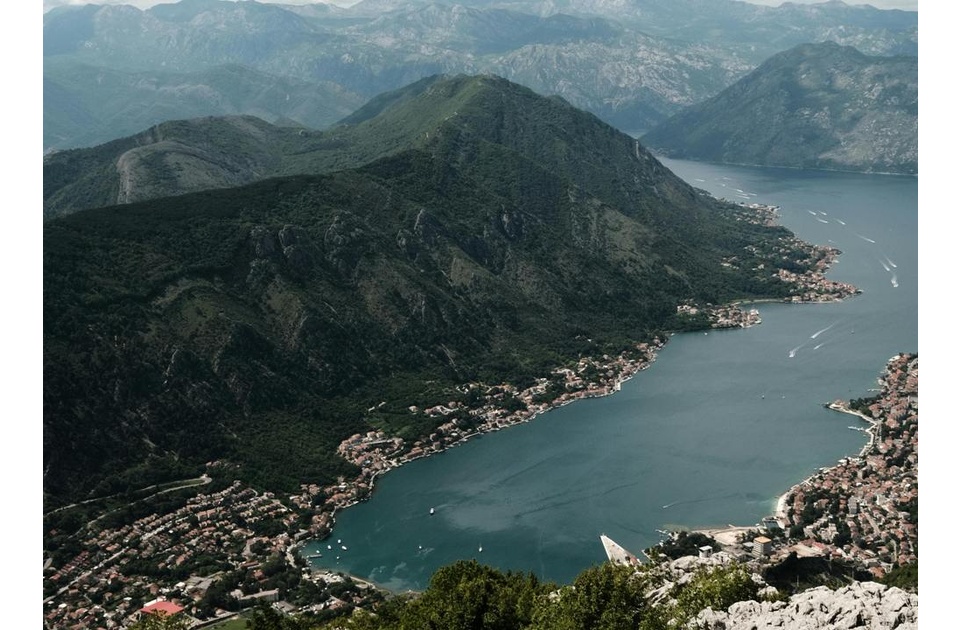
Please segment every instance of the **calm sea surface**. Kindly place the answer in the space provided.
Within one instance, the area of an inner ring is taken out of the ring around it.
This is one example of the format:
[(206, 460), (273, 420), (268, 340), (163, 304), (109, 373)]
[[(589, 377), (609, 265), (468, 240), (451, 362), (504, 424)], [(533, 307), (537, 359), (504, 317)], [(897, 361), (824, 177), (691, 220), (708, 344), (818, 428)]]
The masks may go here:
[(331, 540), (309, 543), (304, 553), (324, 553), (313, 564), (362, 576), (393, 590), (423, 589), (437, 567), (470, 557), (505, 570), (531, 571), (543, 579), (568, 583), (582, 570), (605, 559), (598, 537), (603, 532), (630, 550), (640, 550), (658, 541), (657, 529), (752, 524), (773, 511), (777, 497), (817, 468), (859, 451), (864, 435), (848, 429), (852, 417), (824, 410), (823, 402), (869, 395), (888, 358), (901, 351), (917, 352), (917, 178), (725, 166), (664, 159), (665, 164), (688, 182), (726, 199), (781, 205), (782, 223), (808, 242), (836, 245), (844, 254), (828, 275), (861, 287), (863, 294), (842, 303), (817, 305), (759, 304), (763, 324), (748, 330), (674, 335), (651, 368), (631, 379), (616, 395), (579, 402), (544, 414), (532, 422), (478, 438), (442, 454), (405, 465), (380, 479), (372, 500), (340, 512)]

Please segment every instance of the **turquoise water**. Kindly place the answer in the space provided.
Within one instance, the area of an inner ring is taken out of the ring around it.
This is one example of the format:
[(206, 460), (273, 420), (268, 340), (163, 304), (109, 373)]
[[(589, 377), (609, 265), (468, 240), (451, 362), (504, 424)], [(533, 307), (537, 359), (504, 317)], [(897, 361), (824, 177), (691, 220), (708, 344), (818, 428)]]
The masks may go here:
[[(849, 430), (851, 418), (822, 408), (824, 402), (868, 395), (888, 358), (901, 351), (917, 351), (917, 180), (913, 178), (722, 166), (664, 159), (665, 164), (690, 183), (727, 199), (781, 205), (782, 223), (809, 242), (835, 245), (844, 252), (829, 276), (856, 284), (865, 293), (842, 303), (815, 305), (761, 304), (762, 325), (745, 330), (675, 335), (652, 367), (633, 378), (614, 396), (583, 401), (546, 413), (532, 422), (478, 438), (437, 456), (413, 462), (380, 478), (372, 500), (340, 512), (331, 541), (309, 544), (305, 553), (324, 552), (314, 565), (352, 573), (395, 590), (424, 589), (435, 569), (458, 559), (474, 558), (498, 568), (532, 572), (543, 579), (568, 582), (585, 568), (605, 559), (598, 537), (603, 532), (630, 550), (639, 550), (657, 542), (657, 529), (755, 523), (773, 510), (776, 497), (816, 469), (861, 449), (864, 434)], [(326, 544), (341, 538), (347, 551), (327, 551)]]

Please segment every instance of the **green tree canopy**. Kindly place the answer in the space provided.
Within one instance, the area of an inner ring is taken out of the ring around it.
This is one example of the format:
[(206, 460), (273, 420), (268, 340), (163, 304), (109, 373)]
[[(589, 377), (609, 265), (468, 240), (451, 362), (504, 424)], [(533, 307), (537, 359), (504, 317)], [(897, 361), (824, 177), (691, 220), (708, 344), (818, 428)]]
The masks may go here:
[(572, 586), (564, 588), (542, 601), (536, 612), (532, 628), (539, 630), (632, 630), (659, 627), (656, 611), (651, 608), (644, 594), (646, 581), (645, 577), (629, 567), (605, 563), (586, 570), (579, 575)]
[(459, 562), (438, 570), (433, 576), (429, 587), (421, 597), (411, 600), (401, 613), (399, 627), (405, 630), (507, 630), (526, 627), (530, 622), (535, 602), (544, 589), (533, 574), (503, 573), (472, 560)]
[(190, 626), (190, 619), (185, 615), (179, 613), (173, 614), (169, 614), (163, 611), (159, 611), (145, 614), (136, 622), (130, 626), (130, 630), (187, 630)]

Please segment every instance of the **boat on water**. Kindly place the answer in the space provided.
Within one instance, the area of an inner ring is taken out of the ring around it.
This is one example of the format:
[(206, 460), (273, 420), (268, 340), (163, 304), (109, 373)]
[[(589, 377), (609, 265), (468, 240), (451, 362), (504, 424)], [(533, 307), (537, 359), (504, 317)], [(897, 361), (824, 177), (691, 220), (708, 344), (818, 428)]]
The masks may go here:
[(432, 506), (429, 511), (430, 516), (435, 514), (435, 510)]

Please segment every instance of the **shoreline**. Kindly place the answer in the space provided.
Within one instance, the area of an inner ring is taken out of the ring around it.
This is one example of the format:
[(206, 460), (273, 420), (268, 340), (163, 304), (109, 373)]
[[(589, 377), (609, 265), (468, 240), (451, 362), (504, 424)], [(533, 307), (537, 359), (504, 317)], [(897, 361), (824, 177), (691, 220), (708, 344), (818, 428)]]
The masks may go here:
[[(638, 342), (631, 352), (625, 351), (615, 358), (604, 354), (599, 360), (593, 358), (587, 359), (600, 373), (610, 375), (593, 382), (576, 382), (582, 389), (568, 390), (552, 401), (533, 403), (531, 391), (546, 384), (547, 378), (538, 379), (537, 385), (519, 392), (507, 384), (487, 388), (488, 393), (495, 388), (514, 393), (527, 404), (525, 410), (511, 412), (506, 408), (493, 405), (485, 411), (477, 412), (484, 419), (469, 432), (458, 431), (456, 422), (440, 424), (427, 442), (422, 438), (411, 446), (400, 441), (390, 455), (381, 459), (376, 469), (368, 472), (361, 464), (361, 473), (349, 483), (344, 479), (338, 484), (322, 489), (328, 494), (323, 507), (331, 509), (325, 517), (323, 508), (319, 517), (324, 520), (322, 529), (312, 539), (319, 542), (330, 537), (335, 526), (337, 512), (370, 499), (375, 489), (375, 482), (380, 475), (415, 460), (440, 453), (477, 437), (531, 421), (545, 413), (581, 399), (604, 397), (620, 391), (624, 383), (652, 365), (670, 337), (679, 332), (701, 332), (697, 331), (668, 331), (665, 338), (655, 337), (652, 342)], [(740, 307), (768, 303), (796, 304), (837, 302), (859, 294), (860, 290), (850, 284), (827, 280), (825, 274), (836, 261), (840, 252), (834, 248), (811, 245), (812, 251), (820, 251), (824, 256), (811, 270), (801, 274), (791, 274), (789, 280), (797, 283), (797, 292), (788, 297), (733, 300), (722, 305), (703, 307), (710, 309), (712, 322), (705, 331), (745, 328), (760, 324), (759, 313), (755, 308), (748, 312)], [(789, 494), (798, 486), (809, 481), (809, 477), (777, 497), (773, 514), (779, 523)], [(364, 437), (357, 434), (341, 443), (338, 452), (346, 458), (347, 451), (364, 444)], [(381, 430), (367, 433), (368, 444), (378, 444), (387, 438)], [(553, 370), (552, 375), (566, 374), (569, 383), (570, 368), (560, 367)], [(345, 491), (348, 484), (354, 486), (349, 498), (335, 493)], [(361, 449), (359, 461), (369, 462), (368, 452)], [(723, 321), (723, 315), (729, 315), (731, 309), (735, 314), (732, 320)], [(690, 307), (678, 305), (678, 313)], [(759, 206), (761, 211), (770, 210), (769, 206)], [(443, 435), (445, 428), (451, 432), (451, 436)], [(443, 434), (438, 443), (433, 436)], [(447, 407), (437, 405), (428, 411)], [(739, 530), (745, 526), (727, 526)]]
[[(826, 408), (841, 413), (856, 416), (870, 425), (870, 430), (864, 429), (868, 436), (867, 442), (858, 452), (857, 457), (864, 457), (874, 446), (879, 425), (878, 421), (848, 407), (841, 401), (837, 400), (823, 405)], [(788, 490), (778, 497), (774, 516), (783, 529), (783, 525), (787, 520), (787, 504), (789, 498), (805, 485), (809, 485), (820, 472), (820, 468), (801, 481), (791, 486)], [(835, 468), (835, 464), (827, 469)]]
[[(870, 429), (862, 429), (867, 435), (867, 442), (857, 453), (856, 457), (864, 458), (871, 451), (876, 443), (878, 430), (880, 426), (880, 421), (848, 407), (846, 403), (839, 399), (823, 405), (827, 409), (859, 418), (870, 425)], [(787, 500), (805, 485), (809, 485), (822, 469), (818, 469), (801, 481), (792, 485), (789, 489), (777, 498), (777, 506), (773, 516), (784, 530), (783, 525), (787, 520)], [(835, 465), (827, 467), (828, 470), (837, 467)]]
[(783, 169), (803, 171), (819, 171), (829, 173), (834, 173), (860, 175), (876, 175), (918, 178), (918, 173), (912, 173), (876, 171), (869, 171), (850, 169), (819, 167), (808, 167), (787, 165), (728, 162), (705, 160), (701, 158), (673, 156), (657, 152), (655, 148), (648, 148), (659, 160), (661, 157), (672, 160), (700, 162), (722, 166), (728, 166), (773, 169)]
[[(335, 517), (337, 512), (368, 500), (374, 491), (374, 482), (379, 476), (413, 461), (442, 453), (450, 449), (487, 434), (497, 432), (518, 425), (528, 423), (548, 412), (565, 406), (579, 400), (605, 397), (621, 391), (622, 385), (653, 364), (659, 351), (666, 345), (667, 339), (656, 338), (652, 344), (640, 343), (637, 347), (646, 346), (647, 356), (632, 363), (627, 362), (624, 370), (607, 382), (590, 383), (585, 389), (564, 395), (557, 399), (546, 403), (537, 403), (534, 409), (515, 413), (516, 417), (497, 418), (495, 422), (481, 423), (472, 432), (460, 434), (456, 439), (410, 456), (410, 451), (397, 458), (387, 459), (388, 465), (383, 468), (372, 472), (367, 479), (369, 490), (365, 496), (342, 503), (330, 503), (329, 532), (314, 539), (319, 541), (328, 538), (335, 524)], [(363, 478), (363, 473), (352, 482), (354, 483)], [(618, 364), (604, 366), (609, 370)], [(495, 413), (503, 410), (494, 410), (490, 413)]]
[[(868, 440), (858, 453), (857, 457), (863, 457), (874, 447), (877, 432), (880, 422), (848, 407), (838, 400), (828, 404), (824, 404), (824, 407), (837, 412), (855, 416), (870, 424), (870, 430), (864, 429), (864, 432), (868, 434)], [(786, 531), (785, 525), (787, 521), (787, 507), (788, 499), (798, 490), (804, 486), (810, 484), (819, 473), (820, 468), (799, 482), (793, 485), (785, 492), (777, 496), (774, 510), (772, 515), (782, 530)], [(759, 530), (762, 524), (758, 524), (750, 526), (744, 526), (729, 524), (725, 527), (714, 527), (691, 529), (691, 532), (703, 533), (712, 537), (722, 544), (732, 544), (736, 542), (735, 536), (744, 531)], [(728, 543), (727, 538), (733, 541)], [(837, 467), (833, 466), (827, 469)]]

